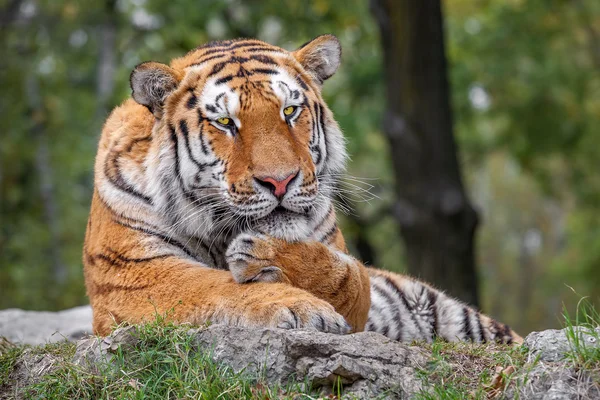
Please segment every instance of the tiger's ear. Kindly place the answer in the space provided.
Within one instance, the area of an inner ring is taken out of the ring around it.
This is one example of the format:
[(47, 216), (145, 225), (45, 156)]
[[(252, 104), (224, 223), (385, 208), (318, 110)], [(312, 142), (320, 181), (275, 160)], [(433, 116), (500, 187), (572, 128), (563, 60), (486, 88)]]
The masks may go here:
[(132, 90), (132, 97), (138, 103), (147, 107), (154, 114), (156, 118), (161, 118), (163, 114), (163, 107), (166, 99), (177, 87), (182, 78), (181, 74), (164, 64), (156, 62), (145, 62), (136, 66), (132, 72), (130, 78), (130, 83)]
[(308, 42), (292, 53), (295, 58), (314, 79), (320, 85), (327, 79), (331, 77), (339, 67), (341, 60), (341, 45), (338, 39), (334, 35), (327, 34), (319, 36)]

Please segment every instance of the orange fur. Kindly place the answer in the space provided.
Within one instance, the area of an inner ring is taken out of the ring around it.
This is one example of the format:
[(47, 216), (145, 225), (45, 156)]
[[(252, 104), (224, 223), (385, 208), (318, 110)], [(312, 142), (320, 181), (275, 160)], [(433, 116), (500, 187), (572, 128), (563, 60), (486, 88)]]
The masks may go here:
[[(106, 200), (98, 189), (108, 181), (142, 198), (151, 189), (146, 177), (161, 151), (169, 143), (169, 127), (185, 120), (190, 131), (204, 130), (216, 155), (227, 163), (226, 180), (242, 201), (256, 176), (283, 176), (295, 171), (302, 171), (308, 190), (316, 191), (315, 166), (309, 153), (310, 121), (305, 117), (299, 118), (293, 136), (279, 115), (279, 106), (273, 96), (264, 91), (264, 76), (259, 74), (234, 81), (245, 86), (243, 92), (246, 97), (238, 116), (242, 124), (240, 140), (232, 140), (205, 121), (198, 121), (195, 111), (185, 106), (189, 93), (199, 96), (206, 79), (189, 68), (211, 52), (209, 48), (193, 51), (157, 71), (178, 83), (178, 87), (162, 101), (152, 103), (134, 92), (134, 97), (147, 108), (129, 99), (114, 110), (104, 126), (96, 160), (96, 185), (86, 234), (84, 252), (85, 279), (94, 314), (94, 332), (104, 336), (115, 323), (143, 321), (173, 309), (169, 317), (178, 322), (200, 324), (208, 321), (254, 326), (310, 327), (320, 323), (328, 325), (322, 329), (334, 332), (347, 332), (344, 317), (354, 331), (364, 330), (369, 308), (369, 278), (363, 265), (357, 262), (351, 273), (346, 274), (335, 268), (339, 261), (323, 244), (315, 242), (292, 243), (268, 237), (256, 251), (260, 255), (269, 252), (269, 264), (276, 264), (283, 272), (282, 283), (236, 283), (230, 271), (207, 268), (201, 261), (170, 252), (169, 238), (155, 234), (147, 223), (155, 217), (151, 208), (129, 202), (125, 193), (122, 200)], [(277, 61), (279, 65), (305, 81), (310, 88), (306, 95), (316, 101), (321, 101), (319, 85), (301, 67), (302, 60), (289, 56)], [(236, 74), (239, 64), (229, 64), (222, 69), (221, 75)], [(342, 235), (337, 232), (332, 243), (345, 252)], [(243, 62), (245, 69), (264, 67), (259, 61)], [(240, 57), (245, 54), (242, 50), (229, 52)], [(206, 68), (214, 67), (219, 60), (206, 63)], [(261, 42), (260, 46), (286, 52)], [(250, 274), (257, 265), (249, 265), (246, 273)]]

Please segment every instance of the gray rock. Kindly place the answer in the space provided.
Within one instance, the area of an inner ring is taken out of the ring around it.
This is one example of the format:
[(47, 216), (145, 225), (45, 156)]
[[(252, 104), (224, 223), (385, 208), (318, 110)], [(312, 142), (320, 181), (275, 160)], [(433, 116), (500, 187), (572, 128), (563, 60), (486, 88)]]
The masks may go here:
[[(423, 349), (393, 341), (380, 334), (369, 332), (343, 336), (310, 331), (270, 329), (253, 329), (216, 325), (207, 328), (190, 330), (189, 334), (194, 335), (199, 348), (210, 353), (215, 361), (226, 364), (237, 372), (244, 371), (252, 376), (260, 376), (268, 382), (285, 384), (289, 381), (306, 382), (313, 388), (320, 388), (325, 393), (329, 393), (335, 382), (339, 380), (343, 384), (345, 393), (364, 398), (385, 394), (386, 398), (408, 398), (422, 389), (422, 382), (417, 375), (417, 371), (425, 366), (429, 356)], [(129, 327), (116, 330), (110, 337), (101, 339), (91, 338), (79, 342), (74, 361), (81, 366), (92, 368), (100, 362), (110, 360), (111, 354), (120, 344), (130, 346), (135, 340), (135, 328)]]
[[(210, 353), (214, 360), (228, 365), (236, 371), (244, 370), (249, 374), (260, 377), (271, 383), (284, 383), (292, 379), (321, 389), (326, 394), (338, 378), (344, 385), (345, 393), (361, 398), (370, 398), (379, 395), (389, 398), (408, 398), (426, 388), (417, 375), (426, 366), (431, 354), (421, 348), (396, 342), (376, 333), (363, 333), (341, 336), (310, 331), (266, 329), (252, 329), (215, 325), (207, 328), (189, 330), (199, 348)], [(573, 349), (564, 329), (530, 333), (524, 342), (529, 350), (528, 363), (514, 374), (516, 384), (510, 384), (502, 398), (537, 399), (600, 399), (599, 372), (579, 367), (568, 355)], [(56, 341), (64, 339), (73, 340), (91, 331), (91, 309), (87, 306), (55, 313), (14, 310), (0, 311), (0, 334), (15, 342), (34, 344)], [(124, 352), (137, 341), (135, 327), (120, 328), (106, 338), (91, 337), (78, 342), (74, 362), (93, 372), (102, 360), (109, 362), (113, 353), (120, 347)], [(58, 362), (52, 354), (41, 355), (27, 351), (17, 365), (14, 375), (20, 387), (29, 382), (34, 382), (53, 368)], [(599, 349), (600, 327), (594, 333), (583, 328), (577, 328), (578, 341), (589, 348)]]
[(67, 339), (73, 341), (84, 337), (92, 332), (92, 312), (90, 306), (82, 306), (58, 312), (25, 311), (18, 309), (8, 309), (0, 311), (0, 337), (5, 337), (12, 342), (35, 345), (51, 342), (56, 342)]
[[(531, 361), (539, 357), (539, 361), (548, 362), (555, 362), (563, 360), (567, 354), (571, 349), (571, 344), (566, 334), (566, 329), (561, 330), (547, 330), (539, 332), (533, 332), (526, 337), (525, 341), (525, 345), (529, 348), (530, 352), (529, 356)], [(597, 338), (600, 334), (600, 328), (596, 328), (596, 333), (594, 334), (587, 329), (583, 328), (575, 328), (580, 341), (587, 346), (598, 347), (600, 343), (597, 343)]]
[[(585, 368), (580, 368), (577, 364), (569, 355), (574, 349), (572, 341), (568, 337), (566, 328), (562, 330), (548, 330), (540, 332), (533, 332), (525, 338), (525, 346), (529, 348), (528, 363), (518, 374), (516, 386), (509, 388), (505, 395), (508, 398), (543, 399), (559, 400), (576, 399), (600, 399), (600, 380), (599, 371), (591, 371)], [(589, 349), (600, 350), (600, 344), (597, 339), (600, 334), (600, 328), (595, 328), (595, 333), (588, 328), (576, 327), (575, 333), (581, 346), (585, 346)]]

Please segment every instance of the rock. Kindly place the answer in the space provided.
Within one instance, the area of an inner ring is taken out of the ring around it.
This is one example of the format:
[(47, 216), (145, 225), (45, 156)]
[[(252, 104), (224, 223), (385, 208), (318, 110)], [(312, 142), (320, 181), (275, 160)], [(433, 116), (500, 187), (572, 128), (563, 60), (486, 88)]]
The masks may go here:
[(61, 341), (66, 339), (72, 341), (77, 340), (91, 333), (92, 312), (90, 306), (82, 306), (58, 312), (25, 311), (18, 309), (9, 309), (0, 311), (0, 337), (6, 337), (10, 342), (35, 345)]
[[(319, 388), (326, 394), (338, 379), (343, 385), (345, 393), (358, 398), (371, 398), (379, 395), (388, 398), (408, 398), (422, 390), (428, 391), (419, 375), (427, 366), (431, 358), (430, 352), (419, 347), (393, 341), (379, 334), (367, 332), (344, 336), (297, 330), (256, 329), (214, 325), (209, 327), (189, 330), (200, 351), (207, 351), (215, 361), (229, 365), (235, 372), (243, 370), (268, 382), (284, 384), (291, 379)], [(529, 334), (525, 339), (528, 355), (527, 365), (518, 368), (501, 398), (538, 399), (585, 399), (600, 398), (600, 382), (598, 368), (584, 367), (568, 356), (573, 350), (565, 330), (548, 330)], [(91, 330), (91, 311), (89, 307), (79, 307), (58, 313), (11, 310), (0, 311), (0, 335), (17, 342), (35, 344), (66, 339), (73, 340)], [(92, 373), (97, 372), (97, 366), (104, 361), (110, 362), (112, 355), (119, 349), (125, 354), (138, 341), (136, 327), (125, 327), (104, 338), (92, 337), (78, 341), (75, 355), (72, 362)], [(54, 368), (61, 361), (54, 355), (26, 350), (18, 361), (12, 374), (19, 388), (38, 380)], [(579, 343), (596, 352), (600, 352), (600, 327), (594, 332), (584, 328), (576, 328)]]
[[(385, 393), (387, 397), (405, 398), (422, 390), (422, 382), (417, 375), (417, 371), (425, 366), (429, 356), (423, 349), (391, 340), (380, 334), (369, 332), (343, 336), (302, 330), (254, 329), (215, 325), (206, 328), (189, 330), (200, 349), (209, 352), (215, 361), (226, 364), (237, 372), (244, 371), (252, 376), (260, 376), (268, 382), (284, 384), (291, 380), (308, 383), (312, 388), (320, 388), (327, 393), (338, 379), (344, 385), (344, 392), (362, 398), (369, 398)], [(120, 344), (131, 346), (135, 340), (135, 328), (128, 327), (116, 330), (110, 337), (102, 339), (92, 338), (79, 342), (74, 360), (81, 366), (92, 368), (100, 361), (110, 360), (110, 352)]]
[[(529, 355), (531, 362), (537, 358), (543, 362), (555, 362), (563, 360), (567, 354), (571, 349), (571, 344), (566, 334), (566, 329), (561, 330), (547, 330), (539, 332), (533, 332), (527, 336), (524, 343), (531, 353)], [(589, 330), (582, 328), (576, 328), (580, 339), (584, 343), (593, 347), (598, 347), (597, 338), (600, 334), (600, 328), (596, 328), (596, 335), (589, 334)]]
[[(597, 370), (593, 371), (588, 368), (580, 368), (578, 364), (570, 358), (569, 354), (573, 352), (573, 344), (567, 336), (567, 329), (562, 330), (548, 330), (540, 332), (534, 332), (527, 336), (524, 345), (529, 348), (528, 364), (518, 372), (516, 379), (517, 384), (509, 388), (505, 394), (505, 398), (540, 399), (564, 400), (571, 399), (600, 399), (600, 381)], [(600, 344), (597, 339), (600, 334), (600, 328), (596, 328), (594, 335), (590, 328), (574, 327), (580, 344), (596, 352), (600, 351)]]

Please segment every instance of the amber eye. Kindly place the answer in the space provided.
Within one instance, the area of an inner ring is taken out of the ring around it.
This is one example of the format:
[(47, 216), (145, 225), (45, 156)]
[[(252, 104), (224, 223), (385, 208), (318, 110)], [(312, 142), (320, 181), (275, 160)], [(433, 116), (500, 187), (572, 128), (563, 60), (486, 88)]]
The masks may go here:
[(283, 109), (283, 113), (285, 116), (289, 116), (293, 114), (297, 108), (296, 106), (289, 106)]
[(226, 117), (222, 117), (215, 120), (220, 124), (225, 126), (229, 126), (232, 124), (232, 120), (230, 118)]

